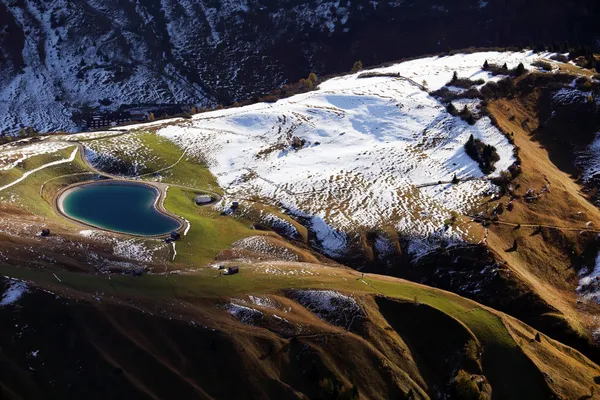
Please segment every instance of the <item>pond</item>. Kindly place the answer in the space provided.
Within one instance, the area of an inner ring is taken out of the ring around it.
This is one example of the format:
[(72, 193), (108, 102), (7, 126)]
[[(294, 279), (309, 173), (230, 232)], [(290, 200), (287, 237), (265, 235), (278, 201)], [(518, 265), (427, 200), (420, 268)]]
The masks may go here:
[(166, 234), (179, 228), (181, 224), (174, 218), (163, 213), (156, 208), (156, 202), (160, 195), (159, 190), (149, 185), (125, 182), (98, 182), (77, 186), (67, 190), (59, 200), (59, 208), (66, 216), (92, 226), (122, 233), (145, 236), (152, 236)]

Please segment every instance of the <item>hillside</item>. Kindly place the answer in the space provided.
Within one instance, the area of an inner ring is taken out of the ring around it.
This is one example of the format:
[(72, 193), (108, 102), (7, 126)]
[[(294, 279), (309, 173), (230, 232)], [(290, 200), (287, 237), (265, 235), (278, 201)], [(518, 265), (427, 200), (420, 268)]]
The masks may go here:
[[(455, 296), (403, 281), (361, 276), (348, 270), (314, 266), (323, 277), (278, 279), (248, 266), (243, 274), (228, 281), (212, 279), (210, 270), (186, 277), (151, 275), (132, 281), (130, 277), (80, 277), (71, 273), (56, 273), (60, 282), (48, 273), (3, 268), (4, 272), (32, 281), (44, 291), (13, 281), (7, 281), (0, 314), (11, 328), (3, 331), (3, 343), (11, 343), (2, 360), (4, 394), (16, 396), (76, 398), (92, 388), (98, 397), (121, 395), (133, 398), (159, 398), (177, 396), (192, 398), (271, 398), (275, 393), (280, 398), (380, 398), (399, 397), (428, 398), (458, 390), (485, 398), (548, 398), (553, 392), (561, 396), (586, 395), (600, 368), (578, 353), (544, 336), (536, 342), (535, 331), (512, 319)], [(280, 290), (295, 286), (323, 288), (322, 284), (342, 290)], [(463, 375), (477, 384), (457, 383), (451, 379)], [(46, 308), (42, 316), (36, 310), (42, 302)], [(443, 326), (443, 338), (434, 332)], [(298, 268), (290, 263), (288, 272)], [(44, 340), (35, 334), (44, 331)], [(237, 385), (224, 384), (233, 379)]]
[(21, 127), (32, 127), (40, 131), (79, 131), (83, 125), (78, 114), (92, 110), (115, 110), (120, 106), (145, 110), (158, 109), (157, 116), (163, 112), (157, 105), (213, 106), (254, 97), (306, 76), (311, 71), (324, 75), (348, 71), (356, 60), (372, 65), (391, 60), (474, 46), (480, 47), (535, 46), (569, 43), (572, 47), (595, 46), (600, 33), (596, 23), (599, 13), (597, 1), (576, 0), (567, 7), (560, 1), (528, 2), (491, 0), (445, 1), (401, 1), (391, 0), (367, 2), (290, 0), (275, 2), (264, 0), (216, 1), (197, 0), (175, 1), (170, 0), (126, 1), (62, 0), (50, 3), (39, 0), (3, 0), (0, 4), (0, 111), (4, 117), (0, 126), (1, 133), (17, 133)]
[[(188, 119), (174, 119), (101, 132), (40, 136), (0, 145), (0, 274), (0, 316), (6, 328), (0, 336), (0, 389), (7, 398), (80, 398), (93, 389), (96, 398), (319, 398), (323, 399), (456, 398), (499, 399), (595, 398), (600, 374), (600, 348), (597, 343), (597, 265), (600, 216), (593, 197), (594, 134), (599, 82), (585, 70), (551, 59), (554, 54), (527, 51), (462, 54), (417, 59), (317, 82), (315, 90), (273, 102), (199, 113)], [(175, 215), (182, 223), (179, 240), (118, 234), (69, 217), (60, 205), (65, 190), (87, 182), (145, 183), (156, 189), (155, 209)], [(573, 142), (560, 133), (575, 125), (582, 134)], [(565, 119), (575, 109), (588, 118)], [(197, 196), (210, 197), (211, 203), (196, 204)], [(468, 144), (481, 150), (477, 161)], [(239, 267), (239, 273), (225, 276), (230, 267)]]

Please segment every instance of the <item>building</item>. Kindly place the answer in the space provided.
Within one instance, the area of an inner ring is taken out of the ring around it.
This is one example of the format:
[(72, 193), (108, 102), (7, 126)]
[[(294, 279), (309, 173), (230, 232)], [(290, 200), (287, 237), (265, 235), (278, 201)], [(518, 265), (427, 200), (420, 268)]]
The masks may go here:
[(229, 267), (225, 269), (224, 274), (225, 275), (231, 275), (239, 273), (239, 267), (237, 266), (232, 266), (234, 267)]
[(207, 195), (199, 195), (195, 197), (195, 203), (198, 205), (203, 205), (211, 203), (213, 200), (213, 198), (211, 196)]
[(89, 116), (87, 120), (87, 124), (89, 129), (96, 129), (106, 127), (112, 127), (129, 122), (141, 122), (147, 120), (147, 114), (138, 113), (122, 112), (107, 112), (105, 113), (96, 113)]

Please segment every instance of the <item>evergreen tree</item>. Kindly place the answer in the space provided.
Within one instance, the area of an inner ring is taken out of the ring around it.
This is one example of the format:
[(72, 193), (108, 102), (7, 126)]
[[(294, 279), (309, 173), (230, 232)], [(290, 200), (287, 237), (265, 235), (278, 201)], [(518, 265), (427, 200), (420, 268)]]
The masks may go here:
[(452, 82), (456, 82), (458, 79), (458, 75), (456, 71), (454, 71), (452, 79), (451, 83)]
[(489, 65), (488, 60), (485, 60), (483, 67), (484, 68), (482, 69), (487, 71), (489, 69)]
[(503, 70), (508, 71), (508, 66), (506, 62), (502, 67)]
[(466, 144), (469, 148), (472, 148), (474, 145), (474, 138), (473, 134), (471, 134)]
[(523, 63), (519, 63), (519, 64), (515, 70), (515, 74), (516, 76), (520, 76), (524, 74), (526, 71), (525, 67), (524, 67)]
[(449, 103), (446, 108), (447, 112), (452, 115), (455, 116), (458, 114), (458, 110), (456, 108), (453, 103)]

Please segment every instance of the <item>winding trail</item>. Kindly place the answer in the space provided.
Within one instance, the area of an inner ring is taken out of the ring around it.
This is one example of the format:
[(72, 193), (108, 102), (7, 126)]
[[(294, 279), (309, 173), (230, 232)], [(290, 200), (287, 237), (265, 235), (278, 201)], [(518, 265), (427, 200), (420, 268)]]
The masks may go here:
[(187, 148), (180, 157), (177, 162), (167, 167), (159, 169), (159, 170), (132, 177), (119, 176), (107, 173), (96, 168), (88, 159), (85, 154), (85, 147), (80, 143), (76, 143), (80, 150), (80, 156), (82, 161), (89, 170), (98, 175), (107, 178), (115, 180), (134, 182), (138, 183), (142, 182), (151, 183), (157, 187), (162, 191), (166, 191), (166, 188), (170, 186), (193, 191), (209, 194), (215, 199), (213, 202), (202, 205), (204, 206), (211, 205), (221, 200), (222, 196), (215, 192), (209, 190), (171, 183), (162, 182), (150, 180), (141, 180), (141, 177), (150, 176), (159, 172), (174, 168), (184, 157), (187, 153)]
[(30, 171), (25, 172), (21, 177), (14, 181), (0, 188), (0, 192), (1, 192), (21, 182), (34, 173), (49, 167), (67, 163), (74, 161), (77, 153), (80, 149), (80, 147), (76, 147), (69, 158), (48, 163)]
[[(540, 227), (549, 229), (553, 229), (565, 231), (583, 231), (587, 232), (600, 233), (600, 228), (590, 228), (586, 226), (582, 227), (567, 227), (555, 225), (539, 224), (524, 223), (512, 222), (508, 222), (499, 220), (497, 221), (493, 221), (486, 219), (488, 221), (493, 224), (497, 224), (502, 225), (515, 227), (519, 226), (523, 228), (536, 228)], [(474, 216), (470, 218), (475, 218)]]

